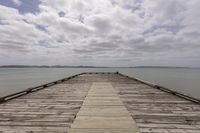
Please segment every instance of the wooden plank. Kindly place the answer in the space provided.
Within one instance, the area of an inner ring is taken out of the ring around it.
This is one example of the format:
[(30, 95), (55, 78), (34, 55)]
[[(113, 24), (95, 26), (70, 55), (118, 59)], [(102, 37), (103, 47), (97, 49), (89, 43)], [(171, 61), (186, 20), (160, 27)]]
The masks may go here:
[[(78, 114), (70, 129), (69, 128), (69, 133), (86, 132), (90, 132), (97, 133), (101, 132), (104, 133), (108, 132), (109, 133), (117, 133), (122, 132), (135, 133), (139, 133), (139, 130), (135, 122), (130, 115), (117, 94), (111, 85), (111, 84), (102, 82), (104, 83), (94, 83), (89, 92), (85, 100), (84, 101), (83, 105), (78, 113)], [(103, 99), (98, 98), (103, 96)], [(112, 98), (108, 97), (109, 94)], [(96, 98), (93, 97), (98, 97)]]
[(91, 84), (87, 82), (78, 84), (78, 82), (75, 84), (58, 84), (30, 94), (12, 100), (2, 104), (0, 104), (0, 132), (4, 133), (19, 133), (42, 132), (40, 133), (47, 132), (52, 132), (66, 133), (68, 128), (69, 128), (81, 106), (85, 97), (86, 96)]
[[(97, 117), (106, 117), (103, 119), (108, 119), (107, 117), (116, 121), (117, 116), (122, 118), (128, 115), (129, 113), (138, 125), (141, 132), (144, 133), (200, 133), (200, 105), (194, 103), (184, 99), (165, 92), (120, 75), (114, 74), (83, 74), (67, 81), (44, 89), (36, 92), (30, 93), (7, 102), (0, 105), (0, 132), (5, 133), (28, 133), (32, 132), (37, 133), (42, 133), (46, 132), (51, 133), (66, 133), (73, 122), (76, 115), (82, 117), (81, 121), (85, 121), (83, 117), (87, 116), (92, 117), (96, 114), (96, 119), (100, 119)], [(133, 131), (125, 129), (83, 129), (73, 129), (73, 133), (100, 133), (104, 132), (113, 133), (129, 133)], [(98, 84), (99, 83), (98, 87), (94, 87), (94, 90), (89, 93), (88, 92), (89, 89), (94, 82)], [(87, 108), (83, 109), (81, 108), (84, 99), (85, 99)], [(105, 89), (105, 84), (112, 84), (112, 86), (106, 86), (110, 89)], [(96, 121), (89, 120), (94, 126)], [(110, 106), (114, 102), (119, 105)], [(127, 108), (121, 109), (121, 104)], [(124, 103), (119, 103), (119, 96), (121, 100)], [(108, 121), (103, 121), (103, 123), (109, 123), (109, 119)], [(107, 82), (103, 85), (99, 85), (103, 82)], [(85, 98), (88, 93), (89, 97)], [(93, 107), (98, 104), (99, 106)], [(114, 90), (110, 90), (111, 87)], [(112, 94), (114, 91), (116, 94)], [(127, 113), (124, 112), (126, 109)], [(101, 120), (96, 120), (100, 122)]]
[(192, 102), (176, 96), (170, 94), (156, 89), (152, 87), (145, 85), (141, 85), (141, 83), (138, 83), (138, 85), (133, 84), (125, 85), (123, 83), (123, 87), (120, 83), (115, 83), (115, 85), (114, 85), (119, 92), (118, 94), (119, 94), (121, 98), (128, 110), (136, 121), (142, 133), (195, 133), (200, 132), (200, 128), (198, 127), (200, 123), (200, 107), (199, 105)]

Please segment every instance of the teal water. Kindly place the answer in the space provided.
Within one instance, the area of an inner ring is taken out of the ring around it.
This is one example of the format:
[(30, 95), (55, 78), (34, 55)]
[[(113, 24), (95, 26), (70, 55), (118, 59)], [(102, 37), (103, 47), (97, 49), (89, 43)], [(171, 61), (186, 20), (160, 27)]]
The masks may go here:
[(0, 97), (27, 89), (28, 88), (36, 86), (43, 84), (63, 78), (76, 74), (83, 72), (114, 72), (118, 71), (122, 73), (126, 74), (130, 76), (135, 77), (154, 83), (171, 89), (200, 99), (200, 69), (193, 69), (173, 68), (0, 68)]

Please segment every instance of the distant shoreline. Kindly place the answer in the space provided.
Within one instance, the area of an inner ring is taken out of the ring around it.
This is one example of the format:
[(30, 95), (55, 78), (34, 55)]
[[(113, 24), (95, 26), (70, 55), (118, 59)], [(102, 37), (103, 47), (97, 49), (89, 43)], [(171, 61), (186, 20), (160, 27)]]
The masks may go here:
[(116, 67), (100, 66), (63, 66), (57, 65), (53, 66), (41, 65), (43, 66), (29, 65), (3, 65), (5, 66), (0, 66), (0, 68), (153, 68), (151, 69), (156, 68), (166, 68), (170, 69), (170, 68), (185, 69), (199, 69), (200, 67), (184, 67), (168, 66), (141, 66), (125, 67)]
[(9, 65), (7, 66), (0, 66), (0, 68), (110, 68), (108, 67), (103, 67), (89, 66), (36, 66), (22, 65)]

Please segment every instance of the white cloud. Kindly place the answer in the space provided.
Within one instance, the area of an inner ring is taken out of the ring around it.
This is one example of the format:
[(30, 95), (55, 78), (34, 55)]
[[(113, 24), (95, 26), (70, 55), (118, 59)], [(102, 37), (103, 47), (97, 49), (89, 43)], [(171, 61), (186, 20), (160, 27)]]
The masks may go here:
[(21, 19), (23, 16), (19, 14), (18, 10), (13, 8), (7, 7), (0, 5), (0, 13), (1, 11), (0, 16), (0, 20), (3, 21), (1, 20), (6, 21), (11, 20), (15, 21)]
[(19, 0), (12, 0), (12, 1), (15, 5), (19, 6), (23, 3)]
[[(104, 60), (106, 65), (149, 65), (164, 65), (167, 61), (169, 65), (180, 63), (185, 64), (182, 57), (187, 57), (185, 62), (191, 63), (192, 61), (200, 60), (200, 43), (199, 45), (200, 26), (200, 0), (194, 0), (189, 1), (183, 0), (167, 0), (169, 1), (157, 0), (152, 1), (146, 0), (98, 0), (41, 0), (39, 7), (40, 12), (34, 13), (21, 14), (15, 9), (3, 6), (0, 6), (0, 12), (5, 12), (0, 14), (0, 64), (5, 64), (7, 59), (2, 60), (8, 52), (13, 54), (9, 55), (10, 60), (7, 60), (7, 64), (24, 59), (23, 63), (29, 63), (34, 61), (35, 64), (43, 64), (80, 65), (97, 65)], [(61, 12), (65, 14), (60, 17), (59, 13)], [(26, 58), (22, 57), (26, 53)], [(149, 61), (154, 58), (154, 62)], [(81, 61), (85, 58), (88, 60)], [(50, 61), (48, 62), (49, 59), (55, 59)]]

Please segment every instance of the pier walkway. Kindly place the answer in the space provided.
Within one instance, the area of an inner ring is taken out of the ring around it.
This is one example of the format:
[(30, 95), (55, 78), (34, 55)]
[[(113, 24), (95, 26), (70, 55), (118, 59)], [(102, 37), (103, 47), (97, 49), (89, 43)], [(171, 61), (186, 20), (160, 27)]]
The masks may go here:
[(0, 105), (0, 133), (140, 133), (200, 133), (200, 105), (193, 100), (184, 98), (175, 93), (169, 93), (165, 90), (157, 88), (134, 79), (116, 73), (104, 74), (99, 73), (95, 74), (90, 74), (84, 73), (62, 81), (53, 85), (34, 92), (28, 93), (8, 101), (2, 101)]
[(113, 133), (139, 133), (139, 130), (136, 124), (120, 99), (118, 95), (110, 83), (105, 82), (101, 82), (97, 83), (93, 83), (93, 84), (85, 99), (83, 104), (79, 112), (78, 113), (76, 118), (69, 131), (69, 133), (108, 133), (106, 132)]

